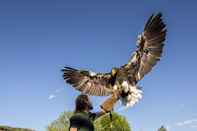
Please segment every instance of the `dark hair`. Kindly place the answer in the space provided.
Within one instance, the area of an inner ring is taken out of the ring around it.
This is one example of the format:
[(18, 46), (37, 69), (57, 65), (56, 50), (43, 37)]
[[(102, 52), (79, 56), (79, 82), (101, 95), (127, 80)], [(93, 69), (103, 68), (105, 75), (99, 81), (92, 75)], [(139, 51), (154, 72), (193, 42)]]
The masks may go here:
[(89, 109), (89, 110), (93, 109), (92, 105), (89, 99), (88, 95), (84, 94), (82, 94), (78, 96), (75, 101), (75, 112), (79, 112), (84, 111), (87, 109)]

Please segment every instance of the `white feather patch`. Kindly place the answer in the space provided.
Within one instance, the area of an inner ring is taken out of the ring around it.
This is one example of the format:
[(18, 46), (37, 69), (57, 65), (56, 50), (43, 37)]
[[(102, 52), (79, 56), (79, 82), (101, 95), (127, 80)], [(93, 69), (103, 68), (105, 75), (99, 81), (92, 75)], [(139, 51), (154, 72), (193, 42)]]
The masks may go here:
[(140, 73), (138, 71), (137, 75), (139, 80), (141, 79)]
[(124, 81), (122, 84), (123, 90), (126, 91), (128, 90), (128, 95), (125, 97), (123, 98), (122, 96), (120, 99), (123, 105), (125, 105), (127, 107), (131, 107), (135, 105), (142, 97), (142, 92), (143, 94), (142, 90), (139, 89), (135, 86), (130, 85), (126, 82)]
[(118, 88), (117, 85), (114, 85), (113, 88), (115, 90), (119, 89)]
[(98, 74), (92, 71), (89, 71), (90, 76), (94, 76)]
[(124, 92), (128, 92), (129, 90), (129, 85), (127, 81), (123, 81), (122, 85)]

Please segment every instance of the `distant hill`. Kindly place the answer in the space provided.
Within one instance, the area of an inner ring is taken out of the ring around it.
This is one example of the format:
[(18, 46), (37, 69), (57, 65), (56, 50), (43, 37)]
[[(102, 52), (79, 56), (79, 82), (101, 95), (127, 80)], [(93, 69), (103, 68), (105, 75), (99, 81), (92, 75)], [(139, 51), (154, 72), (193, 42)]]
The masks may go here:
[(0, 124), (0, 131), (35, 131), (35, 130), (24, 128), (20, 128), (7, 126), (1, 126)]

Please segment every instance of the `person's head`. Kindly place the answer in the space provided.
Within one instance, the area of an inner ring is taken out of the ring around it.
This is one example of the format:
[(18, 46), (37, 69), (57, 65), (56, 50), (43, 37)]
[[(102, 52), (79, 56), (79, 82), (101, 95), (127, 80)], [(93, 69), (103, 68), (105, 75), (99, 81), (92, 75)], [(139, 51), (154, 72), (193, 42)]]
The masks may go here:
[(93, 107), (91, 101), (89, 99), (88, 95), (84, 94), (81, 94), (76, 98), (75, 103), (75, 112), (88, 111), (93, 109)]

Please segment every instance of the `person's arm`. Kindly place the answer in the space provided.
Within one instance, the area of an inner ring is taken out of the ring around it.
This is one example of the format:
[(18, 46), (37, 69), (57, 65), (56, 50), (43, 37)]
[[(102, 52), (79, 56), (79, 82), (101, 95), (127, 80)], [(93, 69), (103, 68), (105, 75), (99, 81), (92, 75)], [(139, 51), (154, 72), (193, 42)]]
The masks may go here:
[(104, 115), (109, 112), (112, 111), (115, 104), (119, 99), (119, 95), (120, 95), (119, 91), (115, 91), (111, 96), (100, 105), (101, 110), (98, 112), (92, 114), (94, 115), (93, 118), (94, 120), (103, 115)]
[(113, 92), (112, 96), (110, 97), (100, 105), (101, 108), (104, 113), (107, 113), (113, 110), (113, 108), (116, 102), (119, 100), (120, 93), (117, 89), (117, 91)]

